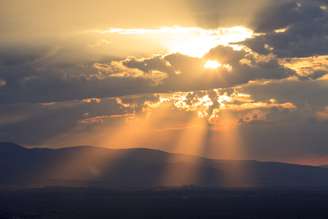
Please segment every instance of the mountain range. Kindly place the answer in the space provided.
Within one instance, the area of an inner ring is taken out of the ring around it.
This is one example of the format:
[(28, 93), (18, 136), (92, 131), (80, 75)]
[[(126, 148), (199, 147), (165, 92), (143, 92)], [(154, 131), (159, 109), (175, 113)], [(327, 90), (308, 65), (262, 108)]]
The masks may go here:
[(193, 186), (206, 187), (326, 187), (328, 183), (328, 169), (322, 167), (306, 166), (273, 162), (216, 160), (193, 156), (178, 154), (172, 154), (162, 151), (146, 149), (111, 149), (88, 146), (71, 147), (59, 149), (37, 148), (28, 148), (12, 143), (0, 143), (0, 187), (9, 187), (60, 186), (88, 186), (116, 188), (144, 188)]

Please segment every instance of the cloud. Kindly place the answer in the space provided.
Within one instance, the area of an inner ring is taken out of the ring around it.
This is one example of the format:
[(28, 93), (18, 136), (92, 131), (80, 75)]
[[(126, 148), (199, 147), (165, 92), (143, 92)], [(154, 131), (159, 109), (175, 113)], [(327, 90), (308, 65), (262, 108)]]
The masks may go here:
[[(274, 7), (270, 7), (266, 10), (263, 10), (260, 15), (261, 19), (257, 19), (257, 26), (256, 31), (265, 33), (246, 41), (246, 44), (255, 51), (264, 54), (273, 53), (280, 57), (303, 57), (321, 55), (326, 55), (328, 52), (327, 47), (323, 46), (328, 43), (327, 35), (328, 31), (328, 11), (324, 9), (327, 5), (327, 1), (318, 1), (320, 0), (308, 1), (303, 0), (301, 1), (281, 1)], [(274, 31), (282, 28), (286, 28), (286, 31)]]
[[(169, 104), (178, 109), (189, 112), (195, 112), (202, 118), (207, 119), (210, 124), (215, 124), (219, 119), (223, 115), (229, 114), (235, 117), (236, 122), (247, 122), (247, 123), (260, 120), (265, 121), (269, 121), (269, 114), (274, 111), (293, 111), (297, 109), (294, 103), (290, 102), (281, 103), (274, 99), (270, 99), (263, 101), (255, 101), (252, 96), (244, 93), (240, 93), (233, 89), (216, 89), (212, 90), (208, 90), (195, 92), (184, 92), (169, 94), (159, 94), (160, 104)], [(154, 107), (158, 107), (157, 103)]]
[(132, 118), (136, 115), (132, 114), (120, 114), (116, 115), (103, 115), (91, 117), (83, 119), (82, 119), (78, 122), (84, 125), (88, 125), (93, 126), (101, 124), (104, 124), (106, 121), (114, 119), (119, 119)]
[(328, 101), (326, 95), (328, 91), (327, 80), (301, 80), (297, 78), (293, 77), (291, 78), (273, 81), (259, 81), (250, 83), (246, 85), (240, 86), (239, 92), (247, 93), (255, 97), (257, 101), (263, 100), (269, 97), (282, 101), (287, 102), (292, 102), (296, 104), (312, 110), (315, 110), (324, 106), (328, 105)]
[[(231, 87), (249, 82), (253, 80), (268, 79), (277, 79), (286, 78), (294, 74), (292, 70), (286, 68), (279, 64), (277, 59), (274, 57), (261, 57), (249, 52), (243, 50), (239, 51), (235, 51), (230, 47), (219, 46), (209, 51), (203, 58), (197, 58), (179, 54), (171, 54), (161, 57), (155, 57), (152, 59), (141, 60), (129, 59), (122, 62), (126, 65), (141, 70), (151, 71), (149, 70), (157, 70), (166, 71), (169, 76), (167, 79), (164, 79), (158, 89), (163, 92), (172, 90), (177, 91), (199, 90), (204, 89), (214, 88)], [(229, 68), (220, 68), (210, 71), (204, 68), (206, 60), (218, 60), (224, 66), (229, 66)]]
[(97, 71), (97, 78), (101, 80), (108, 78), (130, 78), (143, 79), (151, 81), (156, 84), (162, 83), (160, 82), (168, 77), (166, 73), (156, 70), (145, 71), (139, 70), (135, 68), (129, 68), (125, 66), (122, 62), (114, 61), (112, 61), (112, 62), (108, 64), (100, 63), (95, 63), (93, 66), (96, 71)]
[(0, 111), (0, 139), (7, 141), (12, 141), (24, 144), (41, 144), (69, 131), (73, 130), (78, 133), (83, 127), (78, 127), (79, 122), (84, 120), (88, 121), (88, 118), (98, 117), (105, 115), (115, 115), (129, 113), (125, 110), (121, 109), (114, 99), (98, 99), (94, 98), (91, 102), (89, 100), (46, 103), (32, 103), (10, 104), (2, 105)]
[(328, 74), (328, 56), (317, 56), (315, 57), (298, 58), (282, 59), (280, 60), (280, 64), (281, 64), (286, 67), (294, 70), (300, 78), (314, 79), (313, 80), (322, 78), (323, 77), (327, 74)]
[(306, 24), (306, 22), (312, 22), (316, 19), (320, 19), (325, 16), (325, 11), (321, 8), (328, 3), (324, 0), (314, 0), (310, 1), (302, 0), (279, 0), (277, 1), (272, 1), (257, 14), (260, 19), (256, 19), (254, 25), (256, 31), (259, 32), (269, 33), (274, 31), (280, 29), (288, 27), (295, 25)]
[(33, 50), (30, 51), (25, 48), (9, 50), (7, 54), (4, 48), (0, 49), (0, 56), (3, 57), (0, 67), (0, 78), (7, 82), (6, 86), (2, 87), (1, 98), (1, 103), (34, 102), (48, 102), (81, 99), (92, 97), (117, 96), (121, 94), (133, 94), (136, 92), (144, 92), (147, 88), (152, 87), (156, 80), (166, 76), (156, 73), (150, 73), (144, 74), (143, 72), (125, 68), (123, 65), (110, 65), (111, 61), (104, 62), (101, 58), (97, 56), (86, 59), (84, 58), (77, 58), (73, 55), (77, 52), (68, 47), (71, 57), (66, 59), (67, 55), (63, 55), (63, 51), (57, 51), (53, 53), (51, 48), (45, 48), (37, 51)]
[(170, 62), (162, 58), (162, 56), (154, 56), (156, 57), (147, 58), (143, 58), (139, 59), (135, 58), (129, 58), (125, 60), (122, 62), (125, 66), (129, 68), (133, 68), (138, 69), (145, 72), (150, 72), (154, 70), (158, 71), (165, 72), (171, 75), (176, 73), (175, 70), (175, 69), (171, 64)]
[(238, 93), (232, 90), (209, 90), (193, 92), (163, 93), (159, 93), (148, 95), (129, 96), (113, 98), (90, 98), (81, 100), (60, 102), (44, 103), (29, 103), (2, 105), (0, 112), (0, 129), (1, 139), (12, 141), (22, 142), (30, 144), (41, 144), (52, 139), (56, 139), (56, 136), (63, 135), (68, 131), (76, 133), (83, 132), (87, 132), (90, 128), (93, 129), (100, 125), (107, 127), (115, 126), (115, 121), (120, 122), (130, 118), (134, 118), (144, 114), (160, 112), (161, 108), (166, 107), (173, 113), (186, 114), (193, 113), (206, 120), (210, 123), (213, 123), (213, 118), (223, 113), (229, 112), (235, 115), (238, 120), (249, 123), (264, 117), (260, 117), (260, 113), (265, 114), (267, 119), (271, 110), (292, 111), (297, 108), (291, 103), (280, 103), (276, 100), (269, 100), (257, 102), (249, 95)]
[[(34, 102), (49, 102), (82, 99), (96, 97), (109, 97), (129, 95), (144, 93), (152, 93), (174, 91), (185, 91), (215, 88), (230, 87), (246, 83), (253, 80), (264, 79), (279, 79), (288, 77), (294, 74), (291, 70), (284, 67), (273, 57), (262, 58), (250, 52), (234, 50), (230, 47), (219, 46), (213, 49), (203, 58), (197, 58), (179, 54), (170, 54), (162, 56), (155, 56), (148, 58), (110, 58), (106, 59), (100, 56), (85, 58), (65, 58), (64, 52), (69, 51), (72, 56), (77, 52), (70, 48), (57, 50), (44, 48), (30, 51), (13, 50), (8, 53), (1, 53), (4, 61), (0, 64), (0, 76), (8, 84), (3, 87), (0, 95), (1, 103)], [(209, 71), (203, 67), (207, 59), (216, 59), (229, 68), (221, 68)]]

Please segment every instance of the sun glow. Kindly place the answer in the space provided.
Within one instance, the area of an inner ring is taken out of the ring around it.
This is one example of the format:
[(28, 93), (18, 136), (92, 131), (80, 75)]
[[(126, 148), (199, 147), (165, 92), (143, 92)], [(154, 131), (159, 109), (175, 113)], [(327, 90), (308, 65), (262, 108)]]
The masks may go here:
[(241, 42), (252, 37), (254, 33), (252, 30), (242, 26), (237, 26), (226, 28), (207, 29), (196, 27), (189, 27), (174, 26), (170, 27), (150, 28), (149, 29), (141, 28), (113, 28), (102, 31), (97, 31), (103, 34), (115, 37), (115, 34), (124, 38), (129, 37), (129, 41), (134, 39), (139, 41), (136, 45), (148, 45), (151, 41), (154, 45), (158, 44), (159, 48), (163, 49), (170, 53), (179, 53), (190, 56), (201, 58), (213, 48), (220, 45), (231, 46), (235, 49), (237, 45), (235, 43)]
[(204, 64), (204, 68), (209, 69), (217, 69), (221, 67), (222, 65), (221, 63), (215, 60), (209, 60)]

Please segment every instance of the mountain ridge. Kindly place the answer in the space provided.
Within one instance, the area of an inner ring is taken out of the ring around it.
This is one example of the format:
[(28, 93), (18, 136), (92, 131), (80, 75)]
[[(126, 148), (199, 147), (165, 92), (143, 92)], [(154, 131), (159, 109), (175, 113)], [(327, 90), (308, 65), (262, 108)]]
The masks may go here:
[[(76, 146), (57, 149), (41, 148), (28, 148), (12, 143), (0, 143), (0, 169), (5, 177), (0, 180), (0, 185), (5, 186), (87, 186), (126, 187), (146, 188), (167, 186), (172, 187), (179, 187), (192, 185), (199, 186), (214, 186), (221, 187), (228, 186), (239, 187), (256, 186), (260, 187), (273, 186), (293, 186), (320, 187), (328, 185), (328, 168), (274, 162), (252, 161), (247, 160), (241, 161), (217, 160), (188, 155), (170, 153), (163, 151), (143, 148), (125, 149), (112, 149), (89, 146)], [(186, 179), (193, 172), (198, 177), (192, 180)], [(253, 185), (250, 181), (256, 181)]]
[(206, 160), (219, 161), (223, 161), (221, 162), (227, 161), (234, 162), (232, 161), (241, 162), (253, 162), (267, 164), (277, 164), (295, 166), (305, 167), (322, 168), (328, 168), (328, 165), (320, 165), (318, 166), (302, 164), (298, 164), (285, 162), (273, 161), (248, 160), (229, 160), (219, 159), (209, 158), (201, 156), (193, 155), (178, 153), (173, 153), (162, 150), (156, 149), (152, 149), (144, 147), (130, 148), (112, 148), (96, 146), (88, 145), (82, 145), (68, 146), (57, 148), (44, 147), (40, 148), (38, 147), (34, 147), (28, 148), (21, 145), (15, 143), (5, 142), (0, 142), (0, 151), (2, 146), (7, 144), (16, 146), (18, 148), (30, 151), (38, 151), (42, 150), (47, 151), (60, 151), (81, 150), (94, 150), (115, 151), (138, 151), (149, 152), (160, 153), (169, 155), (182, 156), (189, 157), (198, 158)]

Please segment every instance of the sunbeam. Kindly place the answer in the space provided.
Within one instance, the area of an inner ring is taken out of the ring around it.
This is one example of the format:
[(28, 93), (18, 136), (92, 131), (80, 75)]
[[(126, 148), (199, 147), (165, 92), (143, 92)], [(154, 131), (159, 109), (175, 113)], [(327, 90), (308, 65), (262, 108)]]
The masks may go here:
[(196, 115), (193, 115), (187, 123), (186, 127), (177, 140), (172, 149), (175, 152), (181, 154), (191, 154), (182, 158), (183, 157), (172, 155), (170, 158), (169, 156), (168, 165), (163, 173), (162, 180), (162, 184), (166, 186), (177, 186), (190, 185), (194, 184), (199, 176), (200, 170), (199, 158), (197, 155), (201, 154), (203, 149), (204, 144), (208, 126), (206, 121), (200, 118)]
[(239, 120), (229, 113), (223, 113), (216, 121), (213, 127), (214, 137), (210, 143), (212, 148), (210, 153), (218, 154), (226, 160), (224, 163), (224, 167), (222, 170), (224, 174), (224, 182), (225, 186), (230, 187), (245, 187), (255, 185), (250, 179), (251, 179), (250, 173), (246, 165), (246, 162), (242, 162), (246, 157), (244, 149), (242, 145), (242, 140), (239, 131)]

